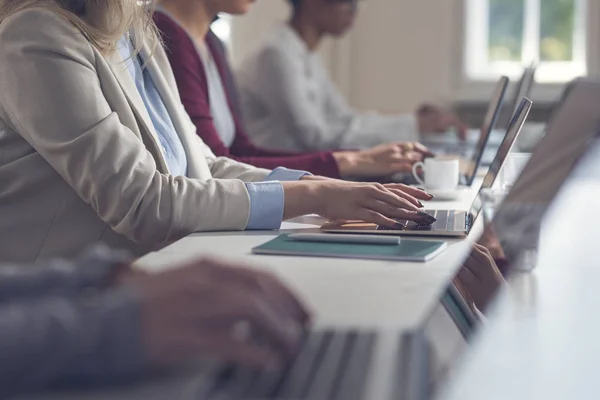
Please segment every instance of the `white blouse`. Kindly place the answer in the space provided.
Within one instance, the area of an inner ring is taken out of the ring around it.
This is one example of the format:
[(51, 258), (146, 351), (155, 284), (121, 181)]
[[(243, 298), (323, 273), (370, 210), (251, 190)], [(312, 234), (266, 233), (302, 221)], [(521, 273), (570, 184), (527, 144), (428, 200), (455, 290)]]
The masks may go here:
[(229, 148), (234, 143), (236, 131), (235, 124), (228, 101), (225, 89), (216, 63), (211, 53), (205, 43), (201, 46), (194, 42), (204, 65), (207, 77), (208, 91), (211, 114), (213, 118), (213, 123), (223, 143)]
[(235, 139), (236, 130), (235, 123), (228, 101), (226, 92), (216, 63), (206, 44), (207, 43), (198, 43), (177, 20), (161, 5), (157, 5), (156, 10), (167, 16), (187, 33), (203, 63), (207, 79), (208, 93), (211, 114), (215, 128), (225, 146), (231, 147)]
[(384, 116), (379, 114), (359, 112), (351, 108), (333, 84), (318, 56), (309, 50), (303, 41), (289, 25), (281, 24), (259, 50), (243, 62), (237, 73), (242, 108), (247, 130), (252, 139), (258, 146), (281, 150), (296, 151), (310, 151), (365, 148), (391, 141), (417, 141), (419, 137), (415, 115)]

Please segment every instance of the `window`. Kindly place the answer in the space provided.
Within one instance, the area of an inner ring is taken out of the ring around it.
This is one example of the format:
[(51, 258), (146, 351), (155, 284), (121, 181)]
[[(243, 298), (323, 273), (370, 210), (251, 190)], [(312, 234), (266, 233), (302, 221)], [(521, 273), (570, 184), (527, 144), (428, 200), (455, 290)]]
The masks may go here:
[(587, 0), (466, 0), (467, 21), (465, 61), (465, 73), (470, 80), (481, 81), (494, 80), (500, 75), (506, 75), (513, 79), (518, 78), (524, 67), (538, 62), (536, 81), (546, 83), (557, 83), (569, 81), (578, 76), (587, 74), (586, 42)]

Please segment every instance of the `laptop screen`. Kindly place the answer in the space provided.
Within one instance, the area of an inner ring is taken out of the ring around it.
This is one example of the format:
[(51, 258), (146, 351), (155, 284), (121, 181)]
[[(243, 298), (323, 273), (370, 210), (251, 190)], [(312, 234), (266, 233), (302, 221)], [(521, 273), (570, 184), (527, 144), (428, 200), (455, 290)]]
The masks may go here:
[(501, 77), (494, 91), (482, 126), (481, 133), (474, 152), (471, 159), (467, 164), (467, 168), (465, 172), (466, 184), (470, 186), (475, 178), (477, 170), (480, 164), (490, 136), (493, 130), (501, 112), (503, 102), (509, 82), (508, 77)]
[[(528, 250), (536, 247), (543, 216), (578, 162), (586, 152), (600, 131), (600, 83), (580, 79), (570, 85), (560, 106), (553, 115), (544, 138), (540, 142), (526, 167), (497, 212), (493, 220), (486, 225), (479, 243), (484, 243), (490, 251), (485, 253), (480, 245), (474, 245), (469, 255), (462, 262), (450, 285), (442, 294), (439, 301), (421, 325), (421, 331), (428, 341), (431, 354), (429, 389), (432, 395), (445, 382), (449, 372), (454, 368), (458, 360), (468, 347), (469, 339), (476, 329), (478, 317), (485, 313), (503, 283), (502, 275), (506, 275), (522, 261), (522, 256)], [(497, 265), (490, 260), (490, 253), (497, 261)]]
[(536, 68), (535, 64), (531, 66), (526, 68), (525, 69), (515, 89), (513, 97), (511, 101), (510, 107), (511, 112), (515, 113), (519, 106), (520, 102), (523, 97), (529, 97), (532, 88), (535, 80), (535, 75), (537, 67)]
[(472, 222), (476, 219), (481, 211), (483, 205), (482, 196), (483, 191), (492, 187), (505, 161), (514, 145), (519, 134), (528, 116), (532, 106), (532, 102), (525, 98), (521, 102), (517, 111), (511, 120), (506, 134), (500, 146), (496, 155), (485, 176), (481, 186), (473, 202), (469, 212)]

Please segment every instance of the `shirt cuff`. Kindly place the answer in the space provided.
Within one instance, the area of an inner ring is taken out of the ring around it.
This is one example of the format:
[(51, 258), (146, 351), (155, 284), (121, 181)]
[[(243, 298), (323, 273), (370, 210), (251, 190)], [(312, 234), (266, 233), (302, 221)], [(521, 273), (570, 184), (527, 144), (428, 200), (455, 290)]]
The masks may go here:
[(285, 198), (282, 184), (278, 181), (268, 181), (270, 182), (247, 183), (245, 184), (250, 197), (250, 214), (246, 230), (275, 230), (280, 228), (283, 217)]
[(288, 169), (283, 167), (276, 167), (265, 179), (265, 181), (298, 181), (303, 177), (309, 175), (313, 175), (310, 173), (305, 171)]

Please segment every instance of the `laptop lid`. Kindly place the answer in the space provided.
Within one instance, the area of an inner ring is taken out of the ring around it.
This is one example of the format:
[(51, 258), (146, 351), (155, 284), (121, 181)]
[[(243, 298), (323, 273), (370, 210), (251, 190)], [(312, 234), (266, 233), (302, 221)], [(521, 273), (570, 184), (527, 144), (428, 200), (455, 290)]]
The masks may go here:
[(529, 97), (532, 89), (535, 82), (535, 77), (537, 66), (534, 62), (530, 67), (526, 67), (515, 89), (511, 103), (510, 108), (512, 113), (514, 114), (518, 108), (520, 103), (521, 99), (525, 97)]
[[(536, 248), (543, 216), (579, 161), (591, 147), (590, 143), (600, 135), (600, 83), (588, 80), (577, 80), (570, 85), (560, 106), (551, 118), (546, 135), (539, 143), (529, 162), (494, 217), (486, 226), (482, 239), (489, 248), (495, 248), (495, 256), (502, 256), (502, 274), (506, 276), (521, 262), (521, 258), (534, 243)], [(429, 390), (426, 398), (430, 398), (445, 381), (468, 346), (469, 341), (478, 326), (478, 317), (484, 313), (502, 285), (501, 272), (487, 261), (484, 253), (474, 246), (470, 253), (461, 263), (449, 286), (445, 289), (431, 311), (424, 320), (418, 333), (424, 336), (429, 343), (430, 362), (428, 382)]]
[(483, 205), (482, 194), (485, 190), (492, 188), (500, 171), (506, 160), (528, 116), (532, 106), (532, 103), (528, 98), (523, 98), (516, 112), (511, 119), (505, 136), (492, 163), (489, 168), (484, 178), (481, 186), (473, 202), (469, 211), (469, 218), (471, 222), (476, 220), (480, 213)]
[(476, 176), (476, 172), (480, 165), (491, 134), (501, 113), (503, 101), (506, 93), (509, 82), (508, 78), (503, 75), (498, 82), (495, 88), (485, 116), (478, 142), (470, 160), (468, 162), (464, 176), (466, 186), (471, 186)]

